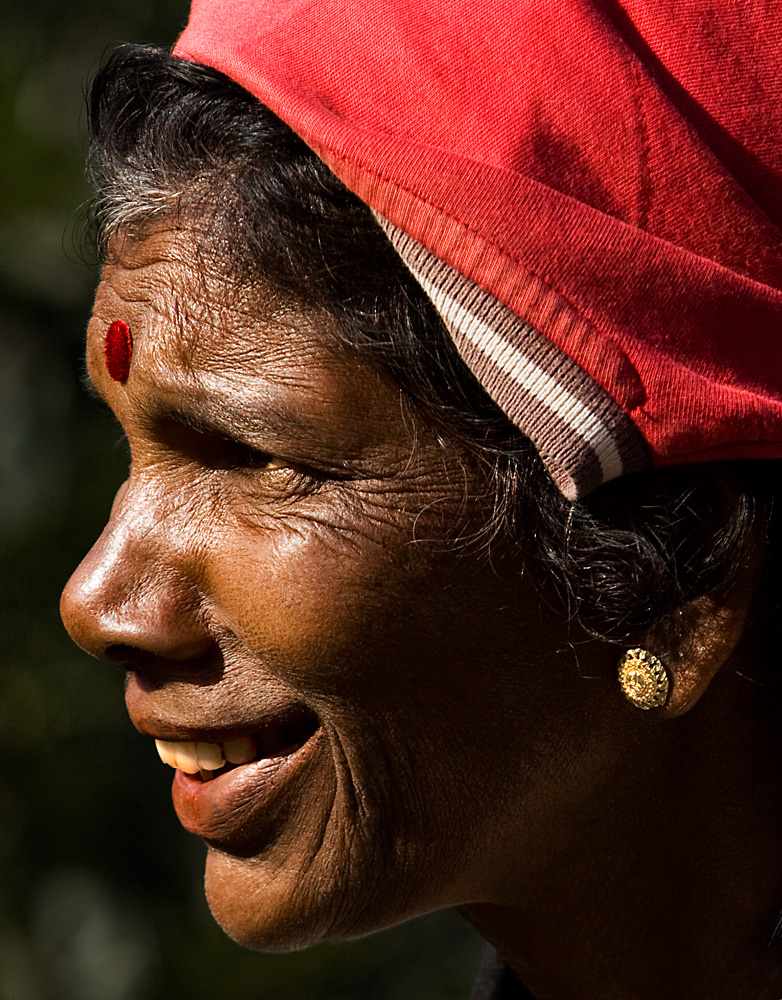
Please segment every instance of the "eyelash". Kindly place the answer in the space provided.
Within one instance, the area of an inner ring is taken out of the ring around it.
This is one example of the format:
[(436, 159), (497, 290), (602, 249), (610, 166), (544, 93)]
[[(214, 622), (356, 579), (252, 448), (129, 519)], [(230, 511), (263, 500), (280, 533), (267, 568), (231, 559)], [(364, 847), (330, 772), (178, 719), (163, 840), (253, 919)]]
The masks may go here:
[(218, 446), (223, 453), (224, 457), (222, 461), (214, 461), (210, 463), (213, 467), (253, 470), (263, 470), (270, 465), (278, 468), (284, 466), (269, 453), (252, 447), (241, 442), (229, 438), (219, 439)]
[(315, 471), (287, 463), (269, 454), (244, 445), (240, 442), (230, 442), (236, 449), (236, 463), (221, 465), (221, 468), (234, 473), (238, 476), (249, 479), (258, 474), (269, 474), (281, 469), (284, 477), (275, 480), (277, 488), (287, 497), (310, 495), (319, 491), (323, 486), (326, 478)]
[[(272, 454), (231, 438), (196, 432), (199, 445), (198, 460), (212, 469), (249, 477), (259, 473), (265, 474), (280, 470), (285, 472), (284, 489), (297, 492), (316, 490), (323, 483), (323, 477), (318, 475), (316, 471), (294, 465), (276, 457)], [(190, 449), (182, 449), (186, 452)]]
[[(179, 440), (174, 447), (182, 453), (201, 462), (210, 468), (241, 473), (270, 472), (285, 469), (289, 472), (290, 486), (311, 490), (321, 484), (324, 477), (315, 471), (292, 465), (268, 452), (253, 447), (239, 440), (207, 432), (199, 428), (186, 426), (176, 421), (164, 421), (160, 424), (170, 434), (172, 429)], [(105, 402), (85, 373), (82, 382), (89, 396), (105, 406)], [(128, 447), (127, 439), (123, 433), (120, 443)]]

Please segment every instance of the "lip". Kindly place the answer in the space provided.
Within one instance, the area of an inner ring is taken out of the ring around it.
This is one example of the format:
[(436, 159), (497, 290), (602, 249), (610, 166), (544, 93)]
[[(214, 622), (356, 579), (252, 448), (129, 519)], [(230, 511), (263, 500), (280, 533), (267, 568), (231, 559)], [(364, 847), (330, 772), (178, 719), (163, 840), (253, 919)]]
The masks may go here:
[(249, 846), (254, 853), (274, 839), (275, 832), (286, 812), (297, 805), (297, 791), (307, 770), (314, 765), (324, 738), (322, 726), (304, 743), (290, 754), (281, 754), (241, 765), (205, 783), (180, 770), (176, 771), (172, 786), (174, 808), (182, 826), (187, 830), (219, 846), (238, 851)]

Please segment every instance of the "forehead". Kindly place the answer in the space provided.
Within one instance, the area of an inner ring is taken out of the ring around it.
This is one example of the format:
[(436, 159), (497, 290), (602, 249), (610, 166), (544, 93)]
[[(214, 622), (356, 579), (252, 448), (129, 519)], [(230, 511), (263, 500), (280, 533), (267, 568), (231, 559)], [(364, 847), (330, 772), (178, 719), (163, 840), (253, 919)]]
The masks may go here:
[(115, 241), (97, 293), (93, 313), (96, 328), (91, 341), (100, 340), (104, 327), (118, 318), (129, 324), (133, 332), (134, 354), (150, 376), (159, 368), (173, 365), (205, 374), (218, 367), (224, 377), (247, 375), (248, 361), (276, 376), (298, 365), (320, 368), (359, 364), (359, 359), (338, 340), (332, 318), (307, 312), (306, 303), (296, 309), (260, 281), (255, 284), (239, 283), (223, 272), (218, 261), (183, 231), (163, 231), (139, 240)]
[[(315, 431), (325, 445), (332, 437), (350, 452), (344, 428), (361, 424), (361, 451), (388, 433), (388, 424), (400, 418), (400, 386), (338, 339), (334, 319), (291, 306), (262, 284), (251, 285), (234, 282), (185, 232), (167, 231), (115, 244), (102, 276), (88, 332), (87, 359), (91, 377), (120, 416), (162, 405), (194, 407), (206, 417), (222, 417), (229, 401), (232, 418), (254, 420), (263, 412), (268, 424), (298, 426), (303, 436)], [(118, 389), (105, 372), (104, 343), (107, 327), (118, 319), (128, 324), (134, 341), (129, 381)]]

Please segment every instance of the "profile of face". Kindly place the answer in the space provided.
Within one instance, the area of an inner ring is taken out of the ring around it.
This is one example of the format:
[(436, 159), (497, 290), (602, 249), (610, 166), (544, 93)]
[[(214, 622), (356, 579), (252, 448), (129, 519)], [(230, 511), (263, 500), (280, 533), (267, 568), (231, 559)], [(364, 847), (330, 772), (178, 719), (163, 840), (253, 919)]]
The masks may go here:
[[(107, 526), (68, 584), (61, 606), (72, 638), (93, 655), (128, 666), (127, 708), (138, 731), (163, 742), (163, 755), (179, 765), (173, 783), (174, 806), (184, 827), (207, 842), (206, 889), (211, 909), (224, 928), (241, 943), (266, 948), (300, 947), (322, 938), (355, 936), (434, 909), (532, 892), (558, 848), (563, 814), (599, 787), (611, 720), (589, 706), (600, 697), (580, 677), (605, 669), (594, 652), (568, 645), (565, 626), (539, 594), (518, 554), (469, 545), (491, 515), (492, 490), (480, 461), (421, 416), (395, 383), (335, 337), (331, 322), (282, 305), (262, 289), (243, 289), (207, 267), (187, 231), (160, 230), (142, 239), (117, 242), (103, 275), (87, 337), (90, 378), (125, 430), (132, 458), (128, 481), (119, 489)], [(132, 330), (133, 352), (126, 381), (111, 376), (105, 362), (105, 332), (118, 320)]]

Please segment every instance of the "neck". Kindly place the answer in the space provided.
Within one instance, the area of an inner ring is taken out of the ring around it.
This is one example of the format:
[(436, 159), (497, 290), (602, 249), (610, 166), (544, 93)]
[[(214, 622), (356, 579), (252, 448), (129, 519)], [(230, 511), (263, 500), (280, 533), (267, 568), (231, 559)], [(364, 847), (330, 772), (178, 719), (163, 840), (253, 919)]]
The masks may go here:
[(685, 717), (631, 728), (618, 736), (607, 760), (605, 780), (560, 821), (531, 866), (523, 856), (516, 865), (523, 878), (505, 876), (493, 902), (470, 905), (462, 911), (539, 1000), (697, 1000), (779, 1000), (782, 960), (767, 949), (782, 907), (782, 765), (777, 714), (757, 712), (758, 691), (735, 673), (725, 674), (697, 707)]

